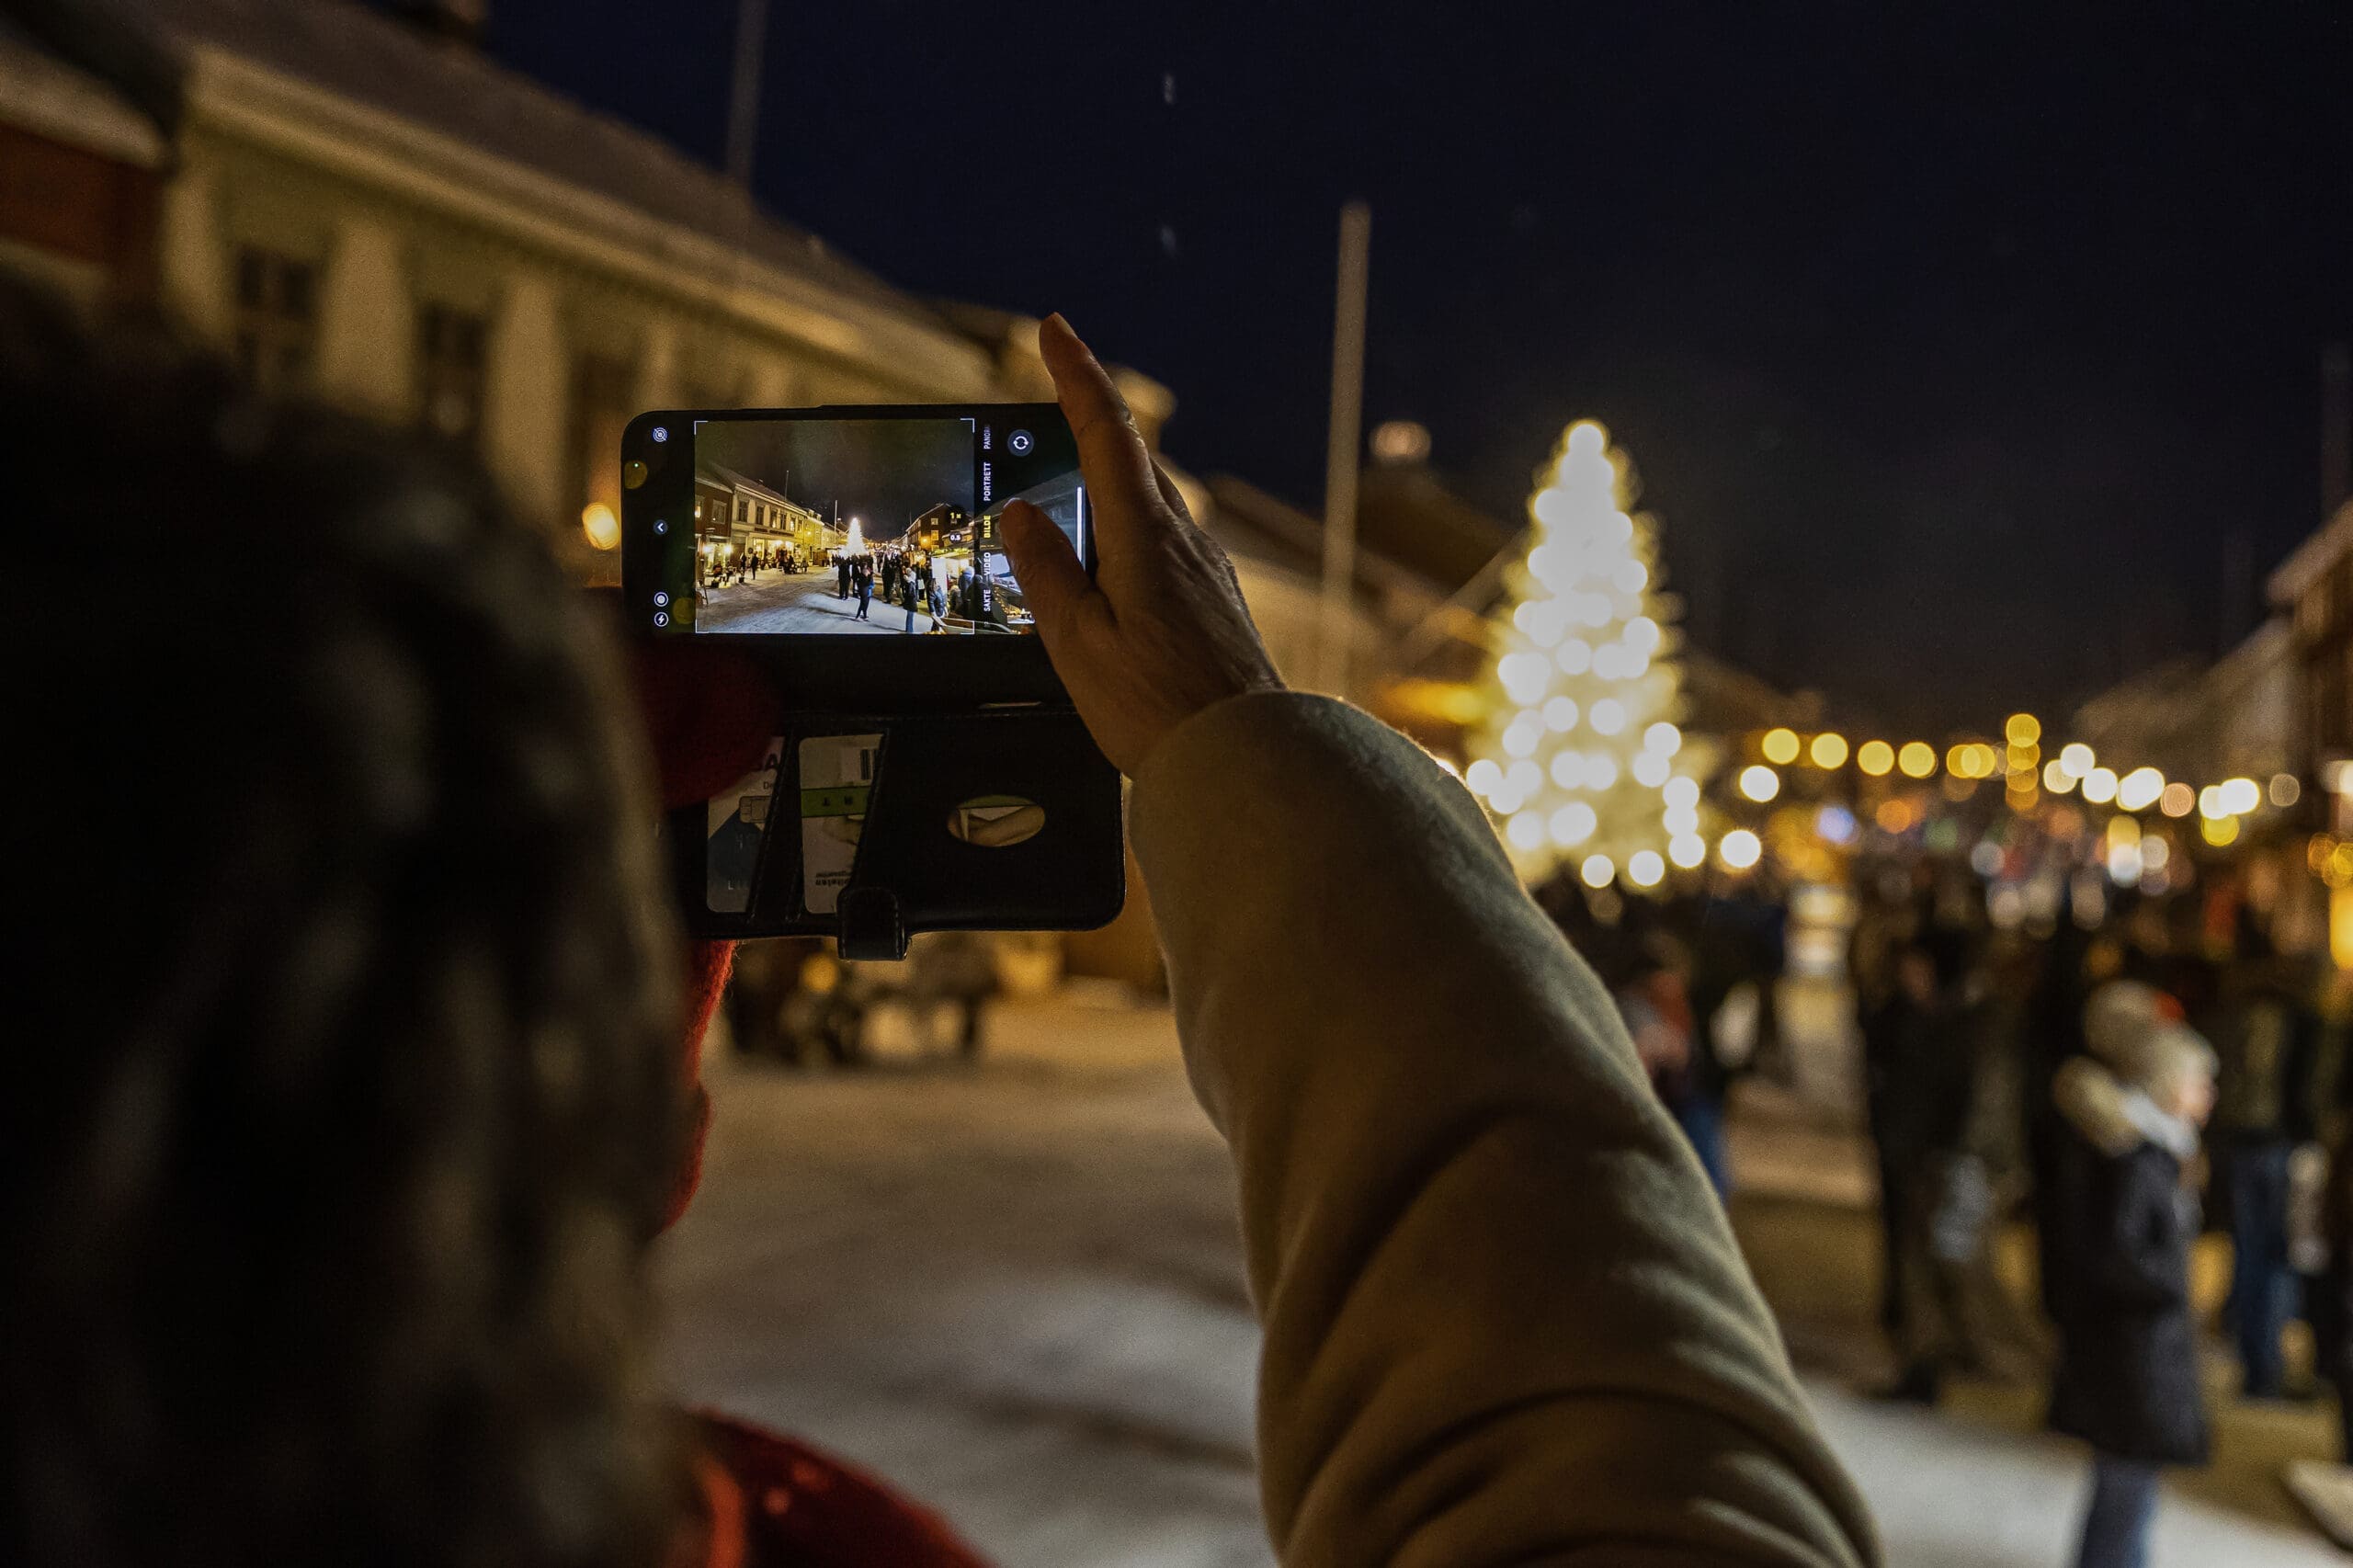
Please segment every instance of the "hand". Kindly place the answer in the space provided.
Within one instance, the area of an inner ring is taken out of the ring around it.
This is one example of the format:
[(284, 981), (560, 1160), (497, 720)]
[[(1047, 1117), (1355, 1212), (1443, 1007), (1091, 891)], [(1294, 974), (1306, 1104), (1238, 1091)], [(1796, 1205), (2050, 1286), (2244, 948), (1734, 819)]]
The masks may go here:
[(1002, 538), (1049, 655), (1099, 748), (1123, 772), (1133, 778), (1165, 735), (1190, 716), (1229, 697), (1281, 687), (1245, 607), (1233, 569), (1222, 550), (1192, 522), (1178, 491), (1154, 461), (1121, 395), (1100, 364), (1057, 313), (1040, 327), (1040, 350), (1078, 445), (1082, 471), (1092, 504), (1099, 560), (1097, 577), (1090, 582), (1069, 538), (1037, 507), (1016, 500), (1001, 517)]

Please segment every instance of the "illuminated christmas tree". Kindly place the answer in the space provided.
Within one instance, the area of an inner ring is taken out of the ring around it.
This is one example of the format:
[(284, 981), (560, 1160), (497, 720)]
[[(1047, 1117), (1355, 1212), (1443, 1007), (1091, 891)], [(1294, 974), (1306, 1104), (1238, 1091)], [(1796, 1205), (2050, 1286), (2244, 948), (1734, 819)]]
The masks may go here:
[(1700, 790), (1713, 760), (1679, 731), (1681, 678), (1669, 624), (1672, 603), (1657, 591), (1655, 538), (1650, 519), (1628, 511), (1635, 491), (1630, 466), (1597, 423), (1570, 426), (1530, 502), (1531, 545), (1507, 579), (1511, 608), (1495, 626), (1484, 726), (1473, 734), (1466, 782), (1494, 813), (1524, 879), (1538, 882), (1566, 865), (1597, 889), (1621, 879), (1640, 889), (1657, 885), (1673, 868), (1697, 869), (1707, 857), (1699, 819)]

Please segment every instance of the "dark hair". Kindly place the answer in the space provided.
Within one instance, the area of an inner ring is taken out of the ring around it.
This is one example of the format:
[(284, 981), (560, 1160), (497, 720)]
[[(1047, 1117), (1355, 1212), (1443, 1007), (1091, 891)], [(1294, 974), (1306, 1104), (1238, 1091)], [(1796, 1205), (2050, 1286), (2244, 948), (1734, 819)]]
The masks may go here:
[(642, 1563), (659, 1559), (686, 1496), (686, 1472), (648, 1371), (646, 1256), (682, 1147), (676, 950), (650, 862), (652, 810), (596, 612), (470, 462), (330, 413), (264, 403), (152, 333), (94, 340), (35, 301), (0, 290), (0, 427), (20, 687), (35, 699), (16, 735), (43, 853), (19, 858), (15, 903), (37, 924), (0, 1082), (0, 1398), (7, 1445), (0, 1560), (34, 1564)]

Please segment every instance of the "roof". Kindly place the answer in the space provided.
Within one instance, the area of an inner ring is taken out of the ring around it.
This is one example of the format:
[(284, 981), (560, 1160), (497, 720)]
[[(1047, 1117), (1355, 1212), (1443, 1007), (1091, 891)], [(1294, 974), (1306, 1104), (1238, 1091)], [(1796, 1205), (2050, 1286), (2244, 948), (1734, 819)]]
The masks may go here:
[[(1234, 475), (1220, 473), (1207, 483), (1213, 504), (1207, 529), (1234, 552), (1317, 577), (1322, 572), (1323, 521)], [(1360, 539), (1354, 563), (1356, 585), (1361, 590), (1404, 593), (1429, 600), (1443, 599), (1449, 587), (1388, 558), (1381, 550)]]
[(53, 141), (141, 167), (156, 168), (165, 161), (166, 143), (153, 120), (110, 85), (63, 60), (25, 35), (16, 24), (0, 17), (0, 119)]
[(2353, 498), (2340, 505), (2332, 519), (2298, 547), (2271, 574), (2268, 586), (2273, 604), (2287, 604), (2299, 597), (2337, 561), (2353, 552)]
[(809, 233), (748, 206), (741, 190), (718, 172), (649, 133), (578, 103), (462, 45), (434, 38), (416, 27), (348, 0), (139, 0), (135, 13), (182, 51), (183, 62), (204, 49), (224, 52), (434, 130), (482, 152), (622, 203), (839, 292), (866, 299), (953, 332), (957, 329), (916, 296), (897, 290)]
[(1485, 570), (1495, 556), (1513, 543), (1516, 530), (1461, 498), (1431, 468), (1422, 464), (1381, 465), (1365, 469), (1359, 482), (1358, 530), (1359, 545), (1444, 585), (1449, 592), (1467, 585)]
[(749, 477), (728, 466), (706, 460), (698, 461), (698, 482), (709, 479), (734, 490), (753, 493), (777, 500), (790, 507), (817, 516), (813, 509), (793, 501), (782, 490)]

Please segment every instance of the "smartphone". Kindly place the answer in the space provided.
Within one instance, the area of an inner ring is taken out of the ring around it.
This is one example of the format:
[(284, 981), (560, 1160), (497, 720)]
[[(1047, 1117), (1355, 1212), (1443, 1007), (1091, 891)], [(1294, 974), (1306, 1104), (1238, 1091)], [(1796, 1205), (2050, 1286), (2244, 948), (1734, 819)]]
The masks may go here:
[(767, 648), (775, 665), (848, 702), (1017, 700), (1059, 690), (1034, 636), (1034, 619), (999, 535), (1004, 508), (1017, 498), (1033, 504), (1062, 528), (1090, 574), (1096, 562), (1093, 518), (1073, 433), (1055, 404), (868, 405), (767, 410), (654, 411), (632, 421), (623, 438), (623, 588), (631, 614), (649, 636), (724, 638)]

